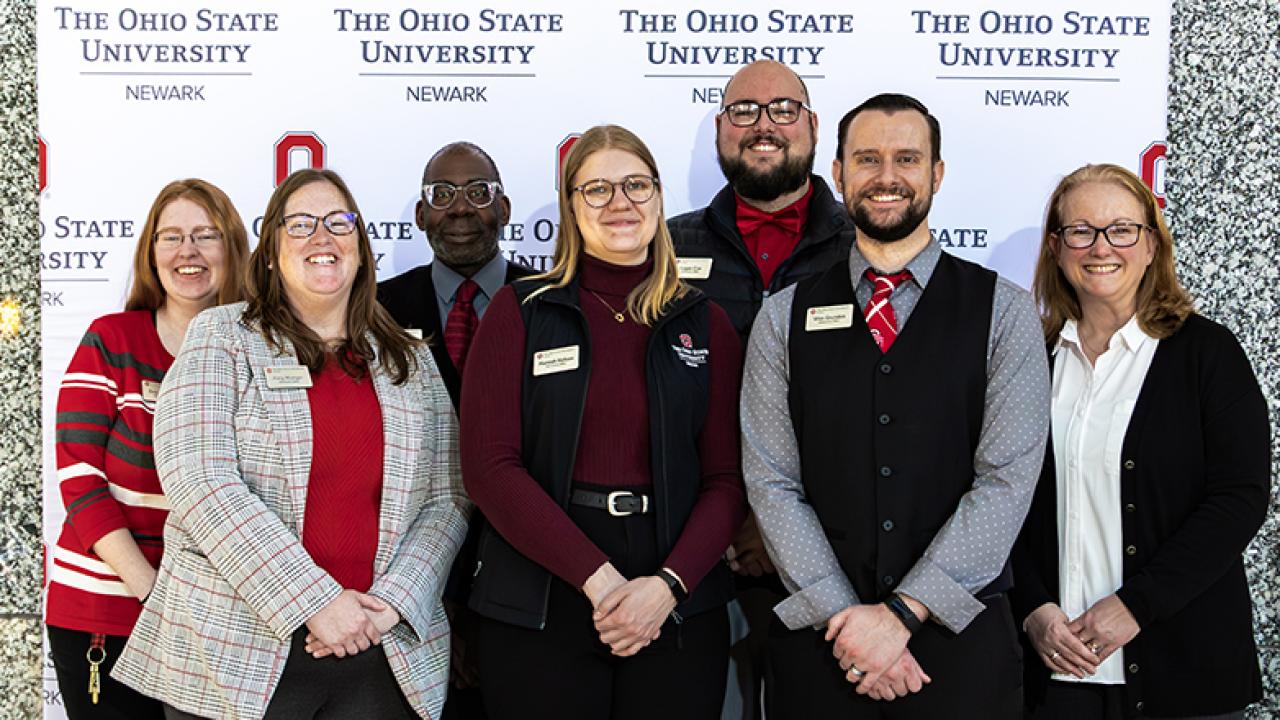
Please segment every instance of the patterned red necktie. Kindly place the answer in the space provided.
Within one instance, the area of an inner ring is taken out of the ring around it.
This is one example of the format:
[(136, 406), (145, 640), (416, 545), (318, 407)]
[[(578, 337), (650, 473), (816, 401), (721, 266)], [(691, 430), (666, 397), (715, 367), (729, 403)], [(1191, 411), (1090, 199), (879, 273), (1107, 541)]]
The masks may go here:
[(473, 304), (473, 300), (480, 287), (471, 279), (465, 279), (458, 288), (453, 305), (448, 314), (444, 331), (444, 340), (446, 349), (457, 371), (461, 375), (471, 340), (479, 323)]
[(866, 276), (874, 285), (873, 294), (864, 311), (864, 316), (873, 338), (883, 354), (888, 351), (896, 338), (897, 332), (896, 316), (889, 299), (898, 285), (912, 276), (909, 270), (904, 270), (897, 273), (882, 275), (871, 269), (867, 269)]

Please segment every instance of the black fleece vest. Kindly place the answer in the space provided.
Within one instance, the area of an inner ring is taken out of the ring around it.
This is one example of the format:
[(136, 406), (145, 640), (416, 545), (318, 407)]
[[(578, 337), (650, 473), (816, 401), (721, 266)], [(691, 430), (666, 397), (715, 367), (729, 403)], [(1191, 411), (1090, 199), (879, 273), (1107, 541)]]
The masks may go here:
[[(790, 377), (789, 404), (800, 452), (804, 488), (841, 566), (863, 602), (879, 601), (891, 592), (921, 556), (974, 481), (973, 460), (982, 425), (986, 384), (986, 356), (996, 275), (986, 269), (943, 253), (917, 306), (889, 351), (882, 354), (872, 339), (853, 289), (847, 262), (798, 283), (792, 311), (789, 345)], [(811, 307), (853, 304), (852, 327), (806, 332), (805, 317)], [(1008, 566), (979, 596), (1008, 589)]]
[[(648, 346), (646, 364), (654, 506), (659, 557), (670, 553), (698, 498), (701, 482), (698, 438), (708, 410), (710, 379), (710, 321), (706, 298), (695, 290), (669, 306), (653, 328)], [(564, 287), (542, 290), (546, 281), (518, 281), (514, 284), (526, 330), (522, 408), (523, 463), (531, 475), (556, 502), (567, 508), (592, 362), (588, 324), (579, 304), (579, 289), (576, 281)], [(481, 615), (520, 626), (541, 629), (545, 623), (551, 573), (521, 554), (488, 525), (481, 537), (475, 581), (469, 605)], [(686, 617), (726, 604), (732, 595), (732, 577), (724, 563), (718, 563), (677, 610)], [(541, 351), (577, 345), (579, 349), (578, 369), (534, 377), (535, 355)]]

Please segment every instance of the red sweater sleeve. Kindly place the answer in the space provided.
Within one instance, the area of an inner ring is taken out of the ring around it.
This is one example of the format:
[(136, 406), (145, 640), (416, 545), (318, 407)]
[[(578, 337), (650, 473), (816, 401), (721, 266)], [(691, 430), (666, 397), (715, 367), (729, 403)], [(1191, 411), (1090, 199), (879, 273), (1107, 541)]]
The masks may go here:
[(522, 395), (525, 331), (517, 299), (511, 287), (504, 287), (496, 294), (487, 309), (468, 354), (461, 397), (461, 460), (465, 489), (493, 526), (515, 549), (578, 589), (609, 558), (587, 537), (529, 473), (522, 463)]
[(710, 351), (711, 376), (708, 413), (699, 438), (699, 448), (702, 482), (698, 499), (665, 565), (677, 573), (691, 592), (720, 558), (745, 520), (746, 506), (741, 464), (738, 403), (743, 355), (740, 338), (724, 310), (712, 302), (710, 309), (711, 336)]

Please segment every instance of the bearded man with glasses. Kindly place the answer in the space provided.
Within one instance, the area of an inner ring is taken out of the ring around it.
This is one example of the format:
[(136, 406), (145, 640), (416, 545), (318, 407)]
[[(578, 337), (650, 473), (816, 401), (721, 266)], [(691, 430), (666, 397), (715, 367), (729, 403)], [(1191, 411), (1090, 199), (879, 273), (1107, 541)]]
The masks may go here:
[[(462, 373), (471, 339), (494, 294), (504, 285), (534, 272), (531, 268), (507, 261), (499, 252), (498, 241), (512, 209), (494, 160), (480, 147), (469, 142), (453, 142), (439, 149), (426, 164), (415, 212), (416, 225), (425, 232), (434, 256), (433, 261), (378, 284), (378, 300), (397, 322), (411, 333), (427, 340), (456, 411), (459, 402)], [(467, 604), (477, 543), (483, 519), (478, 511), (472, 517), (467, 539), (456, 557), (443, 598), (451, 617), (453, 652), (450, 689), (442, 715), (442, 720), (483, 719), (474, 657), (469, 653), (476, 624)]]
[[(759, 61), (742, 68), (730, 79), (723, 92), (724, 104), (715, 119), (718, 163), (728, 182), (707, 207), (675, 217), (668, 223), (680, 261), (681, 279), (698, 288), (727, 311), (744, 344), (763, 299), (846, 258), (855, 234), (847, 213), (821, 177), (813, 174), (818, 119), (803, 81), (792, 69), (774, 61)], [(731, 546), (731, 566), (737, 574), (738, 599), (752, 632), (735, 646), (732, 656), (741, 698), (728, 698), (730, 711), (741, 703), (743, 720), (759, 718), (760, 685), (767, 680), (765, 645), (772, 607), (786, 596), (761, 540), (754, 515), (750, 515)]]

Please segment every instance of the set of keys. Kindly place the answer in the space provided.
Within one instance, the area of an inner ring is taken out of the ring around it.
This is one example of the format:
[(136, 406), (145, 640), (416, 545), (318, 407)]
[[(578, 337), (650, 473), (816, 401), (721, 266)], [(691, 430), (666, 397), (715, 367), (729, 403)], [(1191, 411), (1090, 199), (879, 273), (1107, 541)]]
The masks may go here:
[(86, 658), (90, 667), (88, 691), (91, 697), (92, 703), (97, 705), (101, 691), (101, 678), (99, 667), (106, 659), (105, 642), (105, 635), (95, 633), (91, 635), (90, 646), (86, 653)]

